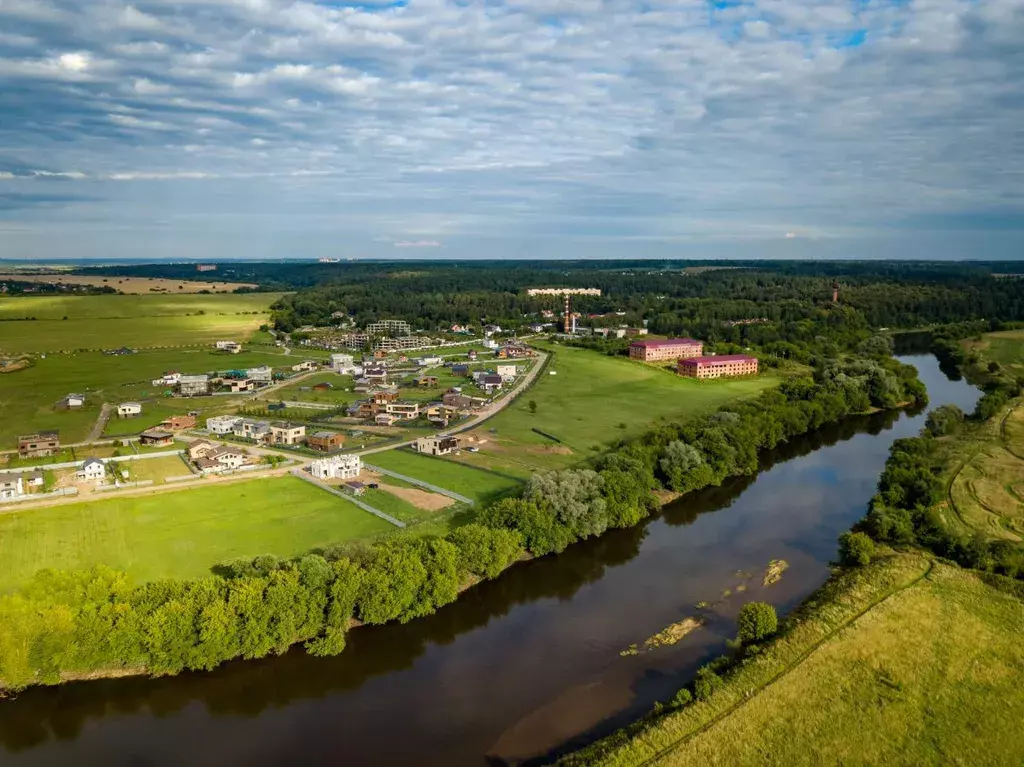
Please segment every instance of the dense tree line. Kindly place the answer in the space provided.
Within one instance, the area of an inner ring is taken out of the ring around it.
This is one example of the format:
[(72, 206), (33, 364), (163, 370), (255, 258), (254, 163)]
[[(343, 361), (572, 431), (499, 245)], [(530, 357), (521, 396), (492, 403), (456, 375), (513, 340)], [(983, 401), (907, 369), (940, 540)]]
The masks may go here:
[(156, 674), (211, 668), (231, 658), (255, 658), (282, 651), (299, 642), (312, 654), (334, 654), (344, 649), (345, 633), (352, 619), (366, 623), (405, 622), (431, 613), (456, 598), (460, 588), (479, 578), (494, 577), (526, 552), (537, 556), (561, 551), (575, 541), (601, 535), (607, 528), (635, 526), (657, 507), (654, 490), (688, 491), (719, 484), (729, 476), (754, 474), (758, 469), (758, 452), (853, 413), (926, 399), (913, 368), (881, 355), (874, 359), (823, 362), (810, 376), (790, 380), (755, 400), (729, 404), (716, 413), (680, 424), (666, 424), (594, 460), (591, 468), (558, 470), (533, 476), (519, 498), (506, 498), (481, 511), (476, 523), (458, 528), (444, 537), (403, 537), (330, 548), (285, 562), (269, 555), (218, 567), (214, 576), (189, 581), (163, 580), (136, 586), (123, 574), (102, 568), (80, 573), (41, 572), (22, 590), (0, 598), (0, 680), (9, 687), (59, 680), (63, 676), (100, 670), (143, 669)]

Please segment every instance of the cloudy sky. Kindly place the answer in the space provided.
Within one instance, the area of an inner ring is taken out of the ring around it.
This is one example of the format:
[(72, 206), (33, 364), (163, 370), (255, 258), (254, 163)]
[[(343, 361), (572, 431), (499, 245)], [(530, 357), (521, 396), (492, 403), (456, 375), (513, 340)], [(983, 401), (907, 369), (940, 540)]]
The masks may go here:
[(231, 257), (849, 257), (1010, 258), (1024, 255), (1024, 0), (400, 0), (137, 0), (0, 0), (0, 257), (226, 258)]

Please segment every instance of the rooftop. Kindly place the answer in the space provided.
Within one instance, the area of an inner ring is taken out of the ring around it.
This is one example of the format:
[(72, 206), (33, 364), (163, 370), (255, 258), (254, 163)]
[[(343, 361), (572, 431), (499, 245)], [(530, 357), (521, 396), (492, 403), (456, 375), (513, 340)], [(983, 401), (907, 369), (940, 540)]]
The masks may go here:
[(735, 354), (731, 355), (727, 355), (705, 356), (682, 359), (678, 362), (681, 364), (715, 364), (733, 362), (748, 362), (757, 360), (754, 357), (742, 354)]
[(690, 338), (673, 338), (675, 339), (653, 340), (646, 340), (634, 341), (629, 345), (634, 347), (657, 348), (671, 346), (688, 346), (699, 345), (704, 343), (698, 340)]

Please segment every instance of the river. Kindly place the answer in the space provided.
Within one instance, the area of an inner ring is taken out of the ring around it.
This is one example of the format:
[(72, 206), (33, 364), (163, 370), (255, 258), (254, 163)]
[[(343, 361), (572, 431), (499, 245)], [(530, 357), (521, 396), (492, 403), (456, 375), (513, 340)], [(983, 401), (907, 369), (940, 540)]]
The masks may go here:
[[(723, 651), (740, 605), (754, 599), (769, 601), (785, 613), (826, 580), (838, 535), (863, 515), (893, 439), (919, 433), (925, 413), (880, 413), (821, 430), (765, 456), (760, 474), (678, 500), (641, 526), (577, 545), (562, 554), (518, 565), (494, 581), (479, 585), (433, 616), (402, 626), (363, 627), (350, 632), (347, 650), (337, 658), (315, 659), (299, 651), (260, 661), (230, 663), (211, 673), (184, 674), (173, 678), (104, 680), (30, 690), (0, 705), (0, 764), (24, 767), (51, 765), (192, 765), (477, 765), (541, 761), (611, 731), (672, 694), (699, 664)], [(971, 411), (979, 393), (966, 382), (947, 379), (931, 355), (900, 357), (917, 366), (934, 406), (951, 402)], [(693, 614), (704, 600), (707, 623), (674, 646), (623, 658), (618, 652)], [(771, 559), (785, 559), (790, 565), (779, 582), (764, 587), (763, 572)]]

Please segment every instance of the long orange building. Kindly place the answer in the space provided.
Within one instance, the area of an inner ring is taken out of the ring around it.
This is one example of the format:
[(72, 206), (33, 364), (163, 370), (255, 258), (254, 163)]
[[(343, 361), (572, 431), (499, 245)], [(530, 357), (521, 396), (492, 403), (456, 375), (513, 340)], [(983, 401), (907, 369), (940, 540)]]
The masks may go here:
[(629, 347), (629, 357), (644, 361), (661, 361), (700, 356), (703, 351), (703, 342), (690, 338), (677, 338), (662, 340), (642, 340), (631, 343)]
[(722, 355), (718, 356), (702, 356), (678, 360), (677, 371), (679, 375), (703, 379), (733, 376), (752, 375), (758, 373), (758, 359), (747, 355)]

